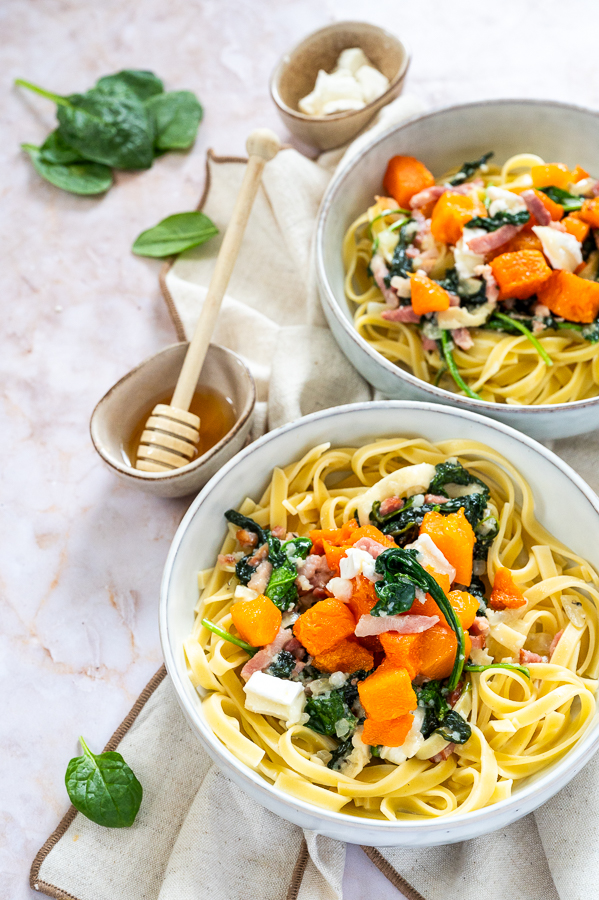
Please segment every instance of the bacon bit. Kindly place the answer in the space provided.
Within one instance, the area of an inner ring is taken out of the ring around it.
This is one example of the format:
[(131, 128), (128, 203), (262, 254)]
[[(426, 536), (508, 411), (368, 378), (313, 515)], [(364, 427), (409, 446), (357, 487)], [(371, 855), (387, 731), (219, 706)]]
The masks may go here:
[(450, 292), (448, 292), (450, 300), (450, 307), (459, 307), (461, 303), (460, 297), (455, 294)]
[(474, 274), (482, 277), (486, 284), (486, 298), (489, 303), (494, 303), (497, 301), (499, 294), (499, 288), (492, 272), (490, 265), (483, 265), (474, 267)]
[(468, 243), (469, 250), (475, 253), (483, 255), (492, 251), (503, 245), (513, 238), (524, 226), (508, 225), (503, 225), (499, 229), (471, 239)]
[(273, 568), (272, 564), (267, 560), (262, 560), (258, 565), (254, 573), (249, 580), (247, 587), (250, 589), (255, 591), (259, 594), (264, 593), (270, 579)]
[(456, 745), (453, 743), (449, 743), (444, 749), (437, 754), (429, 758), (431, 762), (435, 763), (439, 763), (445, 760), (452, 754), (455, 749)]
[(486, 642), (486, 639), (484, 635), (471, 635), (471, 642), (472, 648), (480, 649), (483, 650)]
[(330, 595), (325, 588), (315, 588), (312, 593), (315, 599), (323, 599), (329, 597)]
[(236, 537), (238, 541), (244, 549), (250, 549), (256, 546), (258, 539), (258, 535), (245, 529), (241, 529), (236, 532)]
[(396, 321), (404, 323), (411, 323), (416, 324), (420, 322), (420, 316), (415, 313), (411, 305), (406, 305), (393, 309), (383, 310), (381, 314), (382, 318), (389, 321)]
[(457, 702), (460, 697), (464, 687), (464, 680), (462, 679), (447, 697), (447, 701), (449, 705), (453, 708)]
[(560, 630), (554, 637), (549, 648), (549, 658), (550, 660), (556, 649), (559, 642), (563, 634), (563, 630)]
[(405, 505), (405, 499), (395, 496), (393, 497), (387, 498), (380, 503), (379, 513), (382, 517), (400, 510)]
[(440, 505), (448, 502), (448, 498), (443, 496), (427, 493), (424, 497), (424, 502), (427, 504)]
[(437, 349), (437, 345), (436, 341), (430, 338), (422, 336), (421, 338), (423, 349), (428, 352), (433, 352)]
[(438, 200), (447, 189), (445, 186), (439, 185), (434, 185), (423, 190), (412, 196), (410, 200), (410, 207), (413, 209), (418, 209), (425, 206), (434, 200)]
[(521, 665), (536, 663), (548, 663), (548, 657), (540, 655), (531, 651), (525, 649), (521, 649), (519, 656), (519, 661)]
[(369, 537), (362, 537), (352, 546), (356, 549), (363, 550), (371, 555), (375, 560), (383, 552), (390, 548)]
[(269, 552), (269, 548), (267, 543), (264, 543), (253, 555), (248, 561), (249, 566), (255, 566), (267, 557)]
[(532, 189), (530, 189), (522, 192), (520, 196), (525, 203), (528, 211), (534, 218), (537, 224), (543, 226), (548, 226), (552, 221), (550, 213), (539, 198)]
[(218, 554), (217, 560), (220, 565), (224, 567), (227, 566), (235, 565), (239, 558), (234, 554)]
[(297, 675), (302, 671), (306, 664), (305, 662), (301, 661), (298, 660), (295, 665), (294, 669), (293, 669), (291, 674), (296, 675)]
[(287, 530), (280, 526), (275, 526), (272, 530), (273, 536), (281, 540), (285, 540), (286, 531)]
[(476, 616), (474, 621), (469, 630), (470, 635), (481, 635), (485, 637), (487, 636), (490, 630), (490, 625), (486, 617), (480, 616)]
[(283, 649), (292, 654), (295, 658), (299, 660), (304, 659), (307, 652), (301, 643), (297, 638), (293, 637), (284, 645)]
[(599, 195), (599, 180), (597, 181), (596, 181), (592, 189), (591, 190), (591, 194), (594, 198), (595, 197)]
[(290, 640), (291, 632), (287, 629), (280, 628), (273, 642), (267, 645), (260, 650), (244, 665), (241, 671), (242, 678), (246, 681), (257, 671), (262, 671), (268, 667), (274, 658), (285, 646)]
[(459, 328), (451, 331), (451, 337), (455, 344), (461, 349), (465, 351), (469, 350), (474, 344), (473, 340), (470, 334), (469, 329), (465, 327)]
[(553, 221), (553, 220), (549, 223), (549, 227), (553, 229), (563, 233), (568, 233), (566, 228), (561, 221)]
[(389, 271), (382, 257), (377, 254), (371, 260), (370, 266), (374, 279), (382, 294), (387, 305), (391, 309), (395, 309), (398, 305), (399, 301), (396, 292), (385, 284), (384, 278), (389, 275)]
[(369, 614), (361, 616), (356, 626), (355, 633), (357, 637), (361, 637), (380, 634), (385, 632), (392, 631), (402, 634), (417, 634), (426, 631), (439, 621), (439, 617), (435, 615), (431, 616), (410, 615), (384, 616), (377, 617)]
[[(329, 567), (325, 556), (310, 554), (306, 559), (299, 567), (299, 574), (305, 578), (313, 590), (325, 588), (329, 581), (333, 578), (335, 574)], [(322, 596), (327, 596), (323, 592)]]

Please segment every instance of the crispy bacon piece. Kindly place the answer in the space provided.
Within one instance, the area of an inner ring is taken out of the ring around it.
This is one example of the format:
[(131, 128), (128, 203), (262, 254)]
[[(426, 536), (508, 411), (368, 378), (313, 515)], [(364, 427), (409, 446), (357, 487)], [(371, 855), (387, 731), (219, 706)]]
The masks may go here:
[(552, 641), (549, 650), (549, 658), (550, 660), (563, 634), (563, 629), (557, 632)]
[(430, 757), (430, 761), (434, 763), (439, 763), (447, 759), (455, 749), (456, 745), (453, 743), (449, 743), (444, 749), (434, 756)]
[(385, 632), (392, 631), (402, 634), (417, 634), (426, 631), (439, 621), (439, 617), (435, 615), (431, 616), (409, 615), (385, 616), (373, 616), (369, 614), (362, 615), (354, 631), (357, 637), (361, 637), (380, 634)]
[(257, 545), (258, 535), (245, 529), (241, 529), (236, 532), (236, 538), (245, 550), (251, 549)]
[(257, 671), (262, 671), (268, 667), (274, 658), (290, 641), (293, 636), (289, 629), (280, 628), (273, 642), (267, 645), (260, 650), (244, 665), (241, 671), (242, 678), (246, 681)]
[(329, 567), (325, 556), (310, 554), (303, 563), (299, 566), (299, 577), (303, 580), (296, 582), (302, 591), (306, 589), (303, 579), (307, 582), (312, 590), (320, 590), (324, 589), (335, 574)]
[(380, 505), (379, 512), (382, 517), (390, 514), (399, 510), (405, 505), (405, 499), (395, 496), (383, 500)]
[(452, 339), (459, 348), (465, 351), (470, 349), (474, 344), (472, 337), (471, 337), (469, 329), (465, 327), (462, 327), (457, 329), (453, 329), (451, 332)]
[(502, 246), (514, 237), (524, 226), (508, 225), (504, 225), (494, 231), (490, 232), (471, 239), (468, 243), (469, 250), (474, 253), (483, 255)]
[(390, 548), (369, 537), (362, 537), (352, 546), (356, 549), (363, 550), (371, 555), (375, 559), (383, 552)]
[(381, 314), (382, 318), (389, 321), (396, 321), (404, 323), (411, 323), (416, 324), (420, 322), (420, 316), (415, 313), (411, 305), (407, 306), (407, 305), (392, 309), (384, 310)]
[(535, 193), (534, 190), (530, 189), (522, 192), (520, 196), (525, 203), (529, 213), (534, 216), (537, 224), (543, 226), (547, 226), (552, 222), (551, 215), (543, 203)]
[(370, 266), (374, 279), (382, 294), (387, 305), (392, 309), (397, 308), (399, 301), (396, 292), (391, 288), (386, 285), (384, 279), (389, 273), (388, 267), (382, 257), (377, 254), (371, 260)]
[(267, 559), (263, 559), (258, 565), (254, 573), (249, 580), (247, 587), (252, 590), (256, 591), (258, 594), (262, 594), (266, 589), (272, 573), (273, 566)]
[(519, 661), (521, 665), (536, 663), (544, 663), (548, 662), (548, 658), (522, 648), (519, 655)]
[(429, 504), (440, 505), (448, 502), (448, 498), (441, 495), (437, 495), (429, 493), (424, 495), (424, 503)]

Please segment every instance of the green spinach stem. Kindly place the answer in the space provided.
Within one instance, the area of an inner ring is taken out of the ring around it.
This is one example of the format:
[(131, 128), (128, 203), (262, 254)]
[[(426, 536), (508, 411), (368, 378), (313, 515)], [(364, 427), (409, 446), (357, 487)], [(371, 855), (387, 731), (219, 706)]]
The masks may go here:
[(530, 672), (527, 667), (503, 663), (494, 663), (486, 665), (467, 665), (464, 667), (465, 671), (478, 673), (486, 671), (486, 670), (496, 668), (517, 671), (524, 675), (530, 679)]
[(57, 95), (20, 78), (15, 79), (15, 84), (25, 88), (37, 94), (53, 101), (59, 105), (69, 106), (71, 105), (67, 98)]
[(547, 367), (551, 367), (553, 363), (547, 352), (542, 346), (538, 340), (526, 326), (517, 320), (498, 312), (494, 312), (493, 317), (501, 321), (514, 327), (518, 330), (529, 340), (543, 360)]
[(201, 620), (203, 626), (223, 639), (240, 647), (246, 651), (250, 656), (254, 656), (260, 648), (251, 646), (240, 638), (235, 637), (206, 618)]
[(442, 351), (448, 368), (457, 386), (463, 390), (469, 398), (481, 400), (480, 395), (470, 389), (461, 376), (456, 365), (450, 346), (450, 341), (448, 332), (445, 328), (441, 333), (441, 337)]

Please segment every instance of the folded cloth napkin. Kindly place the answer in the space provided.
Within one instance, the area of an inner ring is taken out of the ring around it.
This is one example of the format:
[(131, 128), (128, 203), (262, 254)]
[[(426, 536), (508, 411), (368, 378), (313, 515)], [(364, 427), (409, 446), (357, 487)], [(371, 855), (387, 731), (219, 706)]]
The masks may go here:
[[(201, 900), (210, 895), (217, 900), (342, 900), (345, 845), (315, 833), (305, 833), (256, 804), (217, 770), (189, 729), (163, 668), (153, 679), (108, 745), (121, 751), (144, 785), (144, 799), (134, 827), (120, 830), (102, 829), (71, 809), (39, 853), (32, 868), (32, 886), (52, 896), (74, 900)], [(347, 361), (330, 334), (318, 302), (311, 260), (311, 239), (319, 202), (335, 168), (344, 165), (376, 131), (419, 112), (420, 105), (405, 96), (384, 109), (370, 131), (345, 150), (328, 152), (313, 163), (292, 149), (283, 150), (267, 167), (213, 339), (239, 353), (251, 368), (259, 390), (253, 436), (321, 408), (370, 398), (373, 391)], [(482, 888), (486, 900), (582, 900), (595, 896), (599, 839), (599, 760), (594, 760), (556, 797), (533, 814), (501, 831), (460, 844), (423, 850), (365, 849), (371, 859), (408, 900), (478, 900)], [(162, 277), (163, 290), (182, 339), (191, 335), (206, 293), (218, 246), (215, 241), (181, 255)], [(224, 231), (243, 175), (243, 161), (209, 156), (207, 187), (200, 206)], [(597, 435), (555, 442), (554, 448), (595, 487), (599, 487), (596, 465)]]

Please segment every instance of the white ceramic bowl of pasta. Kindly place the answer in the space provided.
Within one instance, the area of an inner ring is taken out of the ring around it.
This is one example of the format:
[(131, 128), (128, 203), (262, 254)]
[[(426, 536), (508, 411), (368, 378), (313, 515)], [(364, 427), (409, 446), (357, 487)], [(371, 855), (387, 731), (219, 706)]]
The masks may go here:
[(493, 417), (540, 440), (570, 436), (599, 428), (599, 397), (561, 404), (528, 406), (515, 406), (472, 399), (427, 383), (389, 361), (371, 346), (356, 330), (353, 323), (354, 305), (346, 298), (344, 290), (344, 269), (341, 249), (344, 235), (350, 224), (372, 204), (374, 195), (381, 192), (382, 177), (389, 159), (396, 154), (412, 155), (423, 161), (436, 177), (467, 159), (475, 159), (488, 150), (495, 151), (494, 160), (501, 164), (517, 153), (528, 151), (550, 161), (563, 161), (573, 166), (578, 162), (591, 173), (599, 176), (599, 115), (595, 112), (566, 104), (540, 100), (499, 100), (467, 104), (437, 111), (389, 129), (362, 150), (331, 183), (322, 202), (318, 219), (316, 242), (316, 262), (320, 296), (327, 320), (339, 345), (350, 361), (373, 386), (392, 398), (445, 403)]
[(526, 436), (506, 426), (475, 414), (433, 404), (387, 401), (341, 407), (317, 413), (270, 433), (251, 445), (224, 466), (195, 499), (177, 531), (168, 556), (161, 589), (160, 626), (165, 662), (181, 707), (200, 742), (221, 770), (259, 803), (291, 822), (337, 839), (372, 846), (428, 846), (462, 841), (506, 826), (540, 806), (572, 779), (599, 747), (599, 723), (596, 718), (584, 735), (562, 759), (521, 783), (510, 798), (472, 812), (433, 819), (395, 822), (362, 818), (325, 810), (281, 792), (236, 758), (217, 738), (206, 721), (199, 695), (189, 679), (182, 644), (191, 631), (198, 594), (197, 571), (213, 565), (225, 533), (223, 511), (239, 505), (246, 496), (258, 498), (270, 480), (273, 468), (295, 461), (310, 448), (327, 441), (334, 446), (359, 446), (379, 438), (401, 435), (420, 436), (435, 442), (455, 438), (480, 441), (505, 456), (530, 484), (540, 522), (558, 539), (599, 568), (599, 548), (596, 537), (599, 521), (599, 499), (579, 476), (556, 456)]

